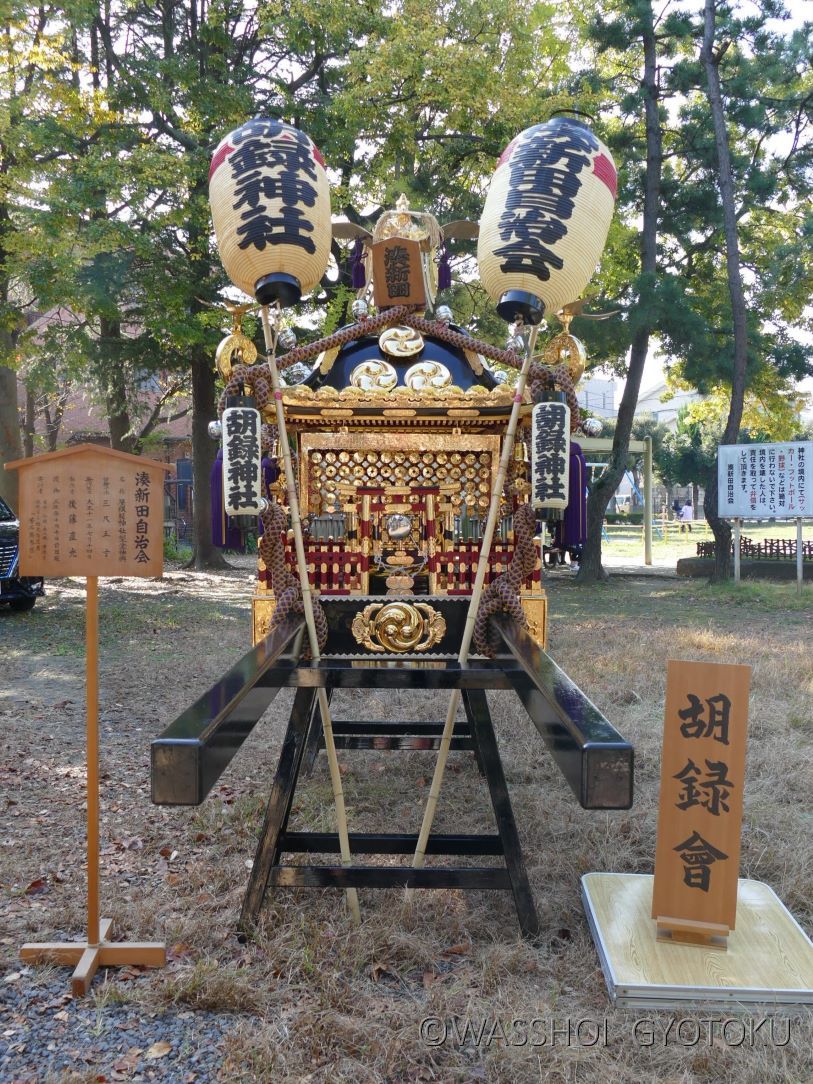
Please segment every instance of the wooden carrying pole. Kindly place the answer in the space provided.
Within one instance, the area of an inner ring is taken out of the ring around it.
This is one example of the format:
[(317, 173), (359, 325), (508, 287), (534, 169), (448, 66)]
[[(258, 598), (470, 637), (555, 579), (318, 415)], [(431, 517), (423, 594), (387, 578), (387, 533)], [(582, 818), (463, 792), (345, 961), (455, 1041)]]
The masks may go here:
[[(308, 576), (298, 499), (287, 434), (281, 388), (276, 361), (276, 338), (269, 319), (268, 306), (261, 306), (261, 312), (267, 356), (267, 363), (274, 394), (279, 443), (282, 454), (288, 499), (304, 612), (312, 660), (316, 666), (320, 660), (320, 652), (314, 619), (311, 590)], [(352, 863), (341, 776), (338, 763), (326, 688), (320, 687), (317, 694), (323, 729), (325, 746), (336, 809), (338, 835), (342, 864), (348, 866)], [(347, 902), (355, 923), (361, 922), (357, 891), (352, 887), (346, 889)]]
[[(476, 575), (458, 657), (459, 666), (464, 667), (467, 663), (485, 579), (493, 536), (496, 527), (506, 474), (511, 459), (521, 406), (538, 331), (536, 325), (531, 331), (526, 356), (518, 379), (511, 413), (491, 497), (488, 516), (481, 544)], [(459, 689), (454, 689), (451, 694), (438, 754), (423, 820), (412, 863), (415, 869), (423, 866), (428, 839), (431, 831), (453, 733), (455, 720), (461, 696)], [(411, 898), (412, 889), (407, 889), (407, 898)]]

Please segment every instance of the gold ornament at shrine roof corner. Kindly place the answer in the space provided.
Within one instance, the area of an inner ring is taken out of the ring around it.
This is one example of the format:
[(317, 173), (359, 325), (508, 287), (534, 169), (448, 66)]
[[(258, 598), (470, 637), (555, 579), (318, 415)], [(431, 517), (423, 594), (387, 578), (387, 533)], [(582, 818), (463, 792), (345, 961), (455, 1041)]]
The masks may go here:
[(555, 367), (561, 365), (567, 366), (574, 384), (578, 383), (585, 370), (587, 356), (584, 344), (569, 332), (572, 319), (578, 317), (589, 320), (606, 320), (619, 313), (620, 309), (602, 313), (587, 313), (583, 312), (585, 301), (581, 299), (568, 303), (555, 314), (562, 325), (563, 331), (547, 343), (540, 359), (546, 364)]
[(566, 366), (570, 374), (574, 384), (578, 383), (584, 373), (587, 357), (586, 351), (583, 343), (568, 331), (573, 314), (559, 313), (563, 326), (563, 331), (547, 343), (542, 354), (542, 359), (546, 365), (554, 367), (562, 365)]
[(446, 622), (442, 615), (426, 603), (393, 602), (389, 603), (371, 603), (353, 618), (352, 633), (356, 641), (371, 651), (378, 653), (384, 652), (399, 653), (427, 651), (442, 639), (446, 631)]

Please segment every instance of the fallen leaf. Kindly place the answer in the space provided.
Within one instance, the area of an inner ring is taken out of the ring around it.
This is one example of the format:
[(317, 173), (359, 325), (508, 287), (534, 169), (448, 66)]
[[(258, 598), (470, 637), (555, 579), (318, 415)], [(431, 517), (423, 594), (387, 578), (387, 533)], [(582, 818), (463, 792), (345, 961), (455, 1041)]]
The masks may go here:
[(159, 1041), (151, 1045), (144, 1055), (145, 1059), (150, 1060), (154, 1060), (162, 1058), (171, 1052), (171, 1044), (165, 1041)]
[(4, 976), (3, 982), (8, 983), (12, 983), (18, 981), (22, 976), (22, 972), (13, 972)]
[(466, 955), (470, 950), (470, 945), (467, 943), (460, 943), (448, 947), (442, 951), (442, 955)]
[(37, 895), (48, 891), (48, 883), (47, 878), (43, 877), (44, 878), (37, 878), (28, 885), (25, 890), (25, 895)]

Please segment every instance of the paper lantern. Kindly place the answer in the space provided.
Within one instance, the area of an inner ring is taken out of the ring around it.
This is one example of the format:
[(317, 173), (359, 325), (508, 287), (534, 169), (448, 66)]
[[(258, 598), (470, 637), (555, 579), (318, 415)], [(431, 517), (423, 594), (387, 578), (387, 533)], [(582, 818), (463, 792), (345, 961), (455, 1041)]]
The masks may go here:
[(510, 322), (521, 316), (526, 323), (538, 324), (546, 310), (554, 313), (578, 297), (593, 274), (602, 253), (613, 212), (617, 184), (615, 167), (608, 149), (587, 126), (571, 117), (558, 117), (525, 130), (503, 151), (488, 192), (480, 227), (477, 256), (482, 282), (502, 317)]
[(316, 146), (305, 133), (281, 121), (256, 117), (226, 136), (215, 150), (209, 173), (209, 195), (218, 248), (225, 270), (234, 284), (264, 305), (276, 301), (285, 307), (296, 303), (320, 281), (328, 265), (331, 237), (329, 186), (323, 160)]

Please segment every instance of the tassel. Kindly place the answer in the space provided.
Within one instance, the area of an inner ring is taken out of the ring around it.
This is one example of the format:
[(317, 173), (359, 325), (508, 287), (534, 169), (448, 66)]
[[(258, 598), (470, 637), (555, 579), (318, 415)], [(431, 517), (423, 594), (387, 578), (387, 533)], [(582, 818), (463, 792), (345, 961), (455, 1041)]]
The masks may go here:
[(450, 288), (452, 284), (451, 270), (449, 264), (449, 255), (445, 244), (444, 244), (438, 267), (438, 289), (441, 290)]
[(363, 246), (361, 238), (357, 238), (355, 243), (351, 260), (351, 281), (353, 289), (358, 290), (362, 288), (366, 285), (366, 279), (363, 258)]

